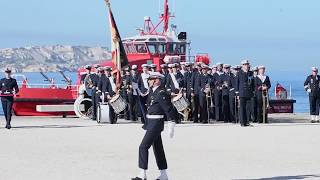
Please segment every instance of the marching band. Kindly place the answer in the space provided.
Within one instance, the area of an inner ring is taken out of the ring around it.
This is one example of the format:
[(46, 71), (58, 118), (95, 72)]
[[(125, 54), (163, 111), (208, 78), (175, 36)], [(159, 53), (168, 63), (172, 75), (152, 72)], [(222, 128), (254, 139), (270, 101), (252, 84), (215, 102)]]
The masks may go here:
[[(201, 62), (193, 63), (188, 62), (167, 64), (161, 64), (159, 73), (163, 75), (161, 79), (161, 83), (167, 94), (171, 97), (171, 101), (175, 108), (175, 115), (178, 122), (185, 121), (192, 121), (195, 123), (209, 123), (213, 120), (228, 123), (236, 123), (240, 122), (242, 126), (250, 126), (250, 122), (267, 123), (267, 118), (269, 102), (268, 94), (271, 84), (269, 77), (264, 74), (266, 69), (263, 65), (252, 69), (249, 60), (243, 60), (240, 65), (232, 66), (228, 64), (218, 63), (211, 67)], [(99, 104), (99, 99), (104, 93), (105, 102), (109, 102), (117, 95), (117, 99), (114, 99), (113, 104), (120, 103), (124, 108), (115, 108), (110, 104), (109, 112), (110, 123), (116, 123), (118, 116), (122, 115), (125, 120), (137, 121), (139, 117), (144, 125), (146, 121), (146, 113), (148, 110), (148, 103), (150, 100), (150, 88), (148, 82), (149, 74), (157, 71), (157, 66), (154, 64), (144, 64), (140, 66), (143, 72), (139, 73), (137, 64), (124, 68), (121, 73), (122, 79), (120, 88), (117, 90), (115, 77), (112, 74), (112, 67), (96, 67), (99, 73), (95, 74), (91, 72), (91, 66), (86, 66), (88, 72), (83, 81), (92, 99), (93, 114), (91, 119), (96, 120), (97, 113), (96, 108)]]

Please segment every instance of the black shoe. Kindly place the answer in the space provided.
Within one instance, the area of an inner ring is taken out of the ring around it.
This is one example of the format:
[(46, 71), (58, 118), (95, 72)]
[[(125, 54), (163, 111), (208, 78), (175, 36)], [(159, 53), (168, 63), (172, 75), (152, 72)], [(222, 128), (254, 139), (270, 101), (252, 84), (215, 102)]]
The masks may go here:
[(138, 177), (134, 177), (136, 178), (131, 178), (131, 180), (147, 180), (145, 179), (140, 178)]
[(7, 129), (11, 129), (11, 125), (9, 124), (7, 124), (5, 128)]

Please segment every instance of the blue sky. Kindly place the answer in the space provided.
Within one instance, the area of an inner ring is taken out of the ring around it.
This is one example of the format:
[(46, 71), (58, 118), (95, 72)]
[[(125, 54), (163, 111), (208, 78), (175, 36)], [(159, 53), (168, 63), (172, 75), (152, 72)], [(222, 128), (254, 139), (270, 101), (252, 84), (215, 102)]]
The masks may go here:
[[(177, 24), (180, 31), (187, 31), (192, 42), (193, 53), (209, 53), (215, 62), (219, 61), (236, 64), (243, 58), (249, 58), (256, 64), (264, 64), (274, 70), (290, 69), (298, 71), (302, 69), (308, 72), (311, 66), (320, 66), (320, 19), (320, 0), (243, 0), (239, 1), (233, 0), (204, 0), (192, 1), (174, 0), (176, 17), (173, 23)], [(99, 46), (109, 46), (109, 31), (107, 13), (103, 0), (86, 0), (57, 0), (53, 1), (45, 0), (0, 0), (0, 48), (28, 46), (35, 45), (48, 45), (61, 44)], [(122, 37), (130, 36), (136, 34), (135, 28), (143, 26), (143, 17), (147, 15), (151, 16), (155, 22), (158, 15), (159, 4), (158, 0), (112, 0), (112, 6)]]

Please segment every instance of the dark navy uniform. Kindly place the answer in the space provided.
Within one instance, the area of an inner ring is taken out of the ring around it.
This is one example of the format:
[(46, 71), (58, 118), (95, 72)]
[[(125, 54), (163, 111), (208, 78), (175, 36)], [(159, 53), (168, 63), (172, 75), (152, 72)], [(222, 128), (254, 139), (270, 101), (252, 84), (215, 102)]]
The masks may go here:
[(122, 77), (121, 90), (121, 96), (125, 99), (128, 104), (124, 113), (124, 118), (127, 120), (133, 120), (133, 112), (132, 108), (133, 106), (131, 105), (133, 96), (132, 97), (132, 93), (131, 76), (129, 75), (125, 75)]
[[(193, 102), (190, 101), (195, 101), (193, 100), (192, 99), (191, 93), (193, 92), (192, 89), (193, 89), (192, 86), (192, 72), (190, 71), (186, 71), (184, 74), (184, 84), (183, 91), (184, 91), (186, 95), (186, 99), (187, 99), (190, 105), (192, 105)], [(189, 115), (189, 118), (193, 117), (192, 116), (192, 110)], [(193, 106), (192, 109), (194, 108)]]
[(178, 94), (180, 90), (184, 87), (184, 78), (182, 74), (183, 73), (178, 72), (178, 73), (172, 75), (175, 77), (175, 78), (177, 82), (179, 87), (175, 87), (174, 82), (174, 81), (171, 76), (171, 75), (170, 73), (167, 77), (166, 87), (167, 91), (169, 94), (173, 93)]
[(140, 99), (138, 87), (138, 81), (139, 77), (138, 73), (134, 73), (136, 74), (131, 74), (130, 79), (132, 87), (132, 98), (129, 98), (129, 104), (131, 111), (131, 120), (136, 121), (137, 121), (138, 118), (137, 118), (139, 114), (141, 117), (140, 106)]
[(203, 123), (208, 123), (209, 117), (208, 113), (210, 113), (210, 98), (212, 97), (206, 97), (209, 95), (205, 93), (205, 89), (208, 88), (210, 88), (212, 91), (212, 79), (211, 75), (207, 74), (200, 74), (202, 75), (198, 76), (199, 86), (199, 95), (200, 113), (200, 119), (202, 122)]
[(229, 94), (231, 83), (231, 76), (233, 76), (234, 75), (230, 73), (226, 74), (227, 73), (223, 74), (221, 78), (222, 80), (222, 102), (221, 106), (222, 108), (222, 112), (221, 117), (222, 115), (222, 120), (225, 122), (231, 122), (230, 114), (230, 107), (229, 102), (230, 102), (229, 98)]
[(268, 117), (267, 108), (266, 106), (265, 109), (266, 114), (263, 114), (263, 98), (266, 98), (264, 99), (266, 103), (265, 105), (267, 105), (267, 99), (266, 97), (268, 96), (267, 91), (266, 91), (262, 89), (263, 86), (267, 87), (268, 91), (271, 87), (271, 83), (270, 80), (268, 76), (257, 76), (255, 79), (255, 92), (257, 100), (257, 120), (259, 123), (263, 123), (263, 116), (265, 116), (265, 121), (268, 122), (267, 117)]
[[(114, 97), (115, 93), (112, 89), (111, 83), (110, 82), (109, 77), (106, 76), (108, 75), (102, 74), (99, 80), (98, 84), (98, 88), (99, 92), (104, 93), (106, 99), (108, 95), (112, 97), (113, 95)], [(117, 121), (117, 117), (114, 111), (114, 110), (110, 104), (109, 107), (109, 119), (111, 124), (115, 124)]]
[(14, 92), (18, 94), (19, 90), (16, 80), (13, 78), (4, 78), (0, 80), (1, 99), (3, 110), (6, 120), (6, 128), (9, 129), (11, 128), (11, 125), (12, 107), (14, 99)]
[(164, 128), (165, 115), (169, 121), (174, 121), (175, 112), (171, 100), (170, 96), (166, 92), (166, 90), (162, 87), (158, 87), (155, 91), (150, 93), (149, 96), (150, 101), (149, 101), (146, 121), (143, 127), (146, 131), (146, 133), (139, 147), (139, 168), (144, 169), (144, 170), (148, 169), (148, 150), (152, 145), (159, 170), (163, 170), (167, 169), (167, 163), (164, 151), (162, 142), (161, 133)]
[(319, 75), (313, 76), (314, 75), (309, 75), (304, 83), (305, 90), (308, 91), (309, 95), (310, 111), (310, 115), (314, 116), (318, 116), (319, 114), (320, 95), (320, 77)]
[(97, 74), (89, 73), (91, 74), (87, 74), (85, 79), (84, 82), (86, 87), (86, 91), (89, 96), (90, 96), (92, 101), (91, 103), (93, 111), (92, 117), (90, 117), (94, 120), (96, 120), (97, 110), (97, 106), (99, 102), (97, 102), (97, 98), (96, 95), (97, 89), (99, 78)]
[(235, 88), (237, 93), (239, 94), (240, 100), (240, 122), (242, 126), (245, 126), (249, 125), (250, 116), (251, 106), (251, 101), (255, 89), (254, 84), (255, 86), (253, 72), (251, 71), (245, 72), (242, 70), (240, 70), (237, 77), (236, 88)]
[(222, 108), (222, 95), (223, 77), (224, 73), (218, 73), (218, 72), (213, 75), (214, 90), (213, 92), (214, 96), (215, 112), (215, 119), (218, 121), (223, 121)]
[[(148, 74), (142, 73), (139, 76), (138, 82), (138, 86), (141, 93), (143, 94), (147, 94), (149, 91), (149, 87), (146, 85), (144, 83), (149, 76)], [(141, 119), (142, 123), (145, 123), (145, 117), (143, 116), (143, 112), (144, 114), (147, 110), (147, 106), (146, 108), (148, 96), (149, 95), (143, 96), (140, 95), (141, 105), (142, 106), (141, 111), (144, 111), (140, 113), (141, 115)]]
[(229, 103), (230, 117), (230, 121), (233, 122), (237, 123), (238, 121), (238, 113), (237, 115), (238, 109), (235, 98), (236, 96), (235, 91), (237, 75), (232, 73), (230, 74), (229, 85)]
[(192, 73), (192, 77), (191, 84), (192, 88), (191, 90), (194, 95), (193, 100), (192, 106), (193, 106), (192, 118), (195, 123), (199, 122), (199, 109), (200, 111), (199, 104), (199, 95), (200, 79), (201, 73), (197, 70), (196, 70)]

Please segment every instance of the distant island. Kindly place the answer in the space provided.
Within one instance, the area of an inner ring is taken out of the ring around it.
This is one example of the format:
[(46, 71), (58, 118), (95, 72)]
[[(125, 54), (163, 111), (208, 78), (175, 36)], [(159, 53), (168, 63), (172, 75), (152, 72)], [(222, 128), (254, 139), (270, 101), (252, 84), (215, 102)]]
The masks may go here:
[(10, 67), (16, 72), (37, 72), (42, 71), (49, 72), (64, 71), (68, 71), (72, 72), (77, 71), (78, 68), (87, 64), (95, 64), (101, 62), (105, 60), (111, 59), (111, 53), (107, 48), (103, 47), (72, 46), (64, 45), (56, 45), (52, 46), (37, 46), (16, 48), (12, 48), (0, 49), (0, 70)]

